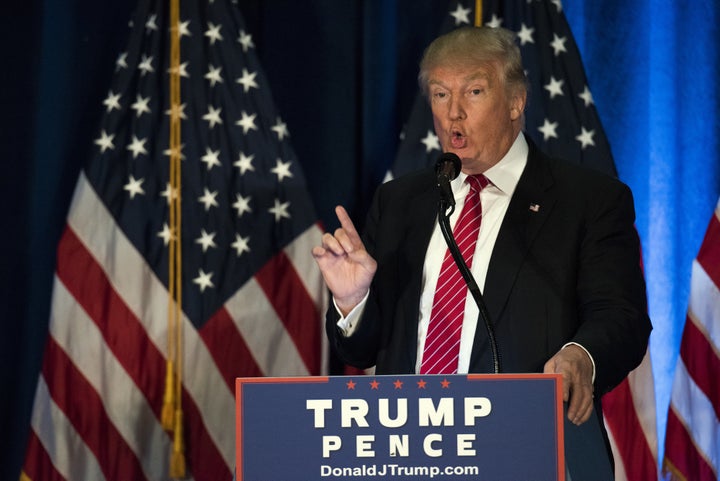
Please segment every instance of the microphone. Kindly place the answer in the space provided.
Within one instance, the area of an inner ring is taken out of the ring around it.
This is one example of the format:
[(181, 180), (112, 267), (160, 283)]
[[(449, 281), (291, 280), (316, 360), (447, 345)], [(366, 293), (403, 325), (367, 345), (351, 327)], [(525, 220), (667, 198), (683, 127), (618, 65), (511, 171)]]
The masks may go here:
[(436, 162), (435, 169), (437, 180), (437, 184), (440, 189), (440, 202), (447, 207), (454, 208), (455, 204), (455, 200), (450, 185), (450, 181), (455, 179), (458, 176), (461, 169), (461, 162), (459, 157), (455, 154), (451, 152), (442, 153)]

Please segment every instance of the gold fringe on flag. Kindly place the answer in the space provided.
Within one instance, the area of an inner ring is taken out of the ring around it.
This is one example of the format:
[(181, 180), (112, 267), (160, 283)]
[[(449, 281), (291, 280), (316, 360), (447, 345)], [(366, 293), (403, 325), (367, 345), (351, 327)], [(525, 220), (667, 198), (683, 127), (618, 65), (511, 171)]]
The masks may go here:
[(187, 470), (184, 448), (182, 398), (183, 353), (182, 318), (182, 250), (181, 235), (182, 231), (181, 204), (181, 125), (179, 5), (179, 0), (170, 0), (170, 130), (169, 135), (170, 167), (169, 224), (171, 235), (169, 246), (168, 289), (169, 293), (168, 310), (168, 355), (165, 391), (161, 422), (164, 428), (173, 433), (173, 444), (171, 453), (169, 474), (172, 479), (186, 478)]
[(475, 5), (475, 20), (474, 25), (477, 27), (482, 26), (482, 0), (476, 0)]
[(175, 412), (175, 425), (173, 433), (173, 446), (170, 461), (170, 477), (174, 479), (182, 478), (186, 478), (186, 462), (184, 453), (183, 422), (182, 410), (178, 409)]
[(680, 470), (667, 458), (664, 458), (663, 465), (662, 474), (666, 477), (667, 481), (689, 481)]
[[(174, 363), (172, 360), (175, 355), (170, 353), (170, 349), (168, 349), (168, 358), (166, 365), (166, 371), (165, 386), (162, 411), (161, 414), (161, 423), (164, 430), (169, 431), (173, 430), (174, 419), (175, 399), (174, 395), (175, 391), (174, 378)], [(172, 318), (169, 314), (168, 324), (169, 328), (168, 341), (168, 348), (170, 348), (173, 344), (170, 340), (170, 326), (172, 322)], [(172, 295), (169, 296), (171, 299)]]

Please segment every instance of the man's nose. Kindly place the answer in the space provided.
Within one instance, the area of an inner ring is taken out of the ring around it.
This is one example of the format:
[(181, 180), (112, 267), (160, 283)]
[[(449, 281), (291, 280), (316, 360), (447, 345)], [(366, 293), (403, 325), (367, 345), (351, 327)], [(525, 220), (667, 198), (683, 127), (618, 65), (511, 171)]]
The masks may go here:
[(465, 118), (465, 111), (463, 103), (461, 99), (452, 99), (449, 105), (449, 109), (448, 113), (451, 120), (457, 120)]

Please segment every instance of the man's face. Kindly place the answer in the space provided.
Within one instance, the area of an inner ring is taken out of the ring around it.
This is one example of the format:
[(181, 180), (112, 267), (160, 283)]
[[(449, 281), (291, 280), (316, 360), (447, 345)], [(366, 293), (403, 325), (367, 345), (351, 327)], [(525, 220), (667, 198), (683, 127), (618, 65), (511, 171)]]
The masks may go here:
[(430, 69), (428, 79), (428, 91), (433, 115), (435, 131), (445, 152), (452, 152), (458, 155), (462, 161), (463, 171), (469, 174), (474, 174), (483, 172), (500, 161), (507, 152), (521, 129), (521, 117), (525, 101), (525, 94), (510, 96), (506, 88), (501, 82), (498, 67), (484, 67), (470, 66), (456, 67), (445, 66)]

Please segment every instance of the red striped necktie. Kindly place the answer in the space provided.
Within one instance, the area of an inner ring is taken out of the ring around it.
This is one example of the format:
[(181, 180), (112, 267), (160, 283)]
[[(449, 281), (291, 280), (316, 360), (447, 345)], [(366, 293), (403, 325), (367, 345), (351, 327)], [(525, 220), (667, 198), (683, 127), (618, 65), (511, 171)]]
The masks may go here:
[[(467, 292), (467, 287), (448, 248), (445, 254), (437, 284), (424, 348), (420, 374), (457, 374), (460, 342)], [(466, 181), (470, 186), (462, 211), (453, 232), (460, 251), (467, 265), (471, 267), (479, 230), (482, 218), (482, 208), (480, 200), (480, 192), (489, 182), (484, 175), (467, 176)]]

